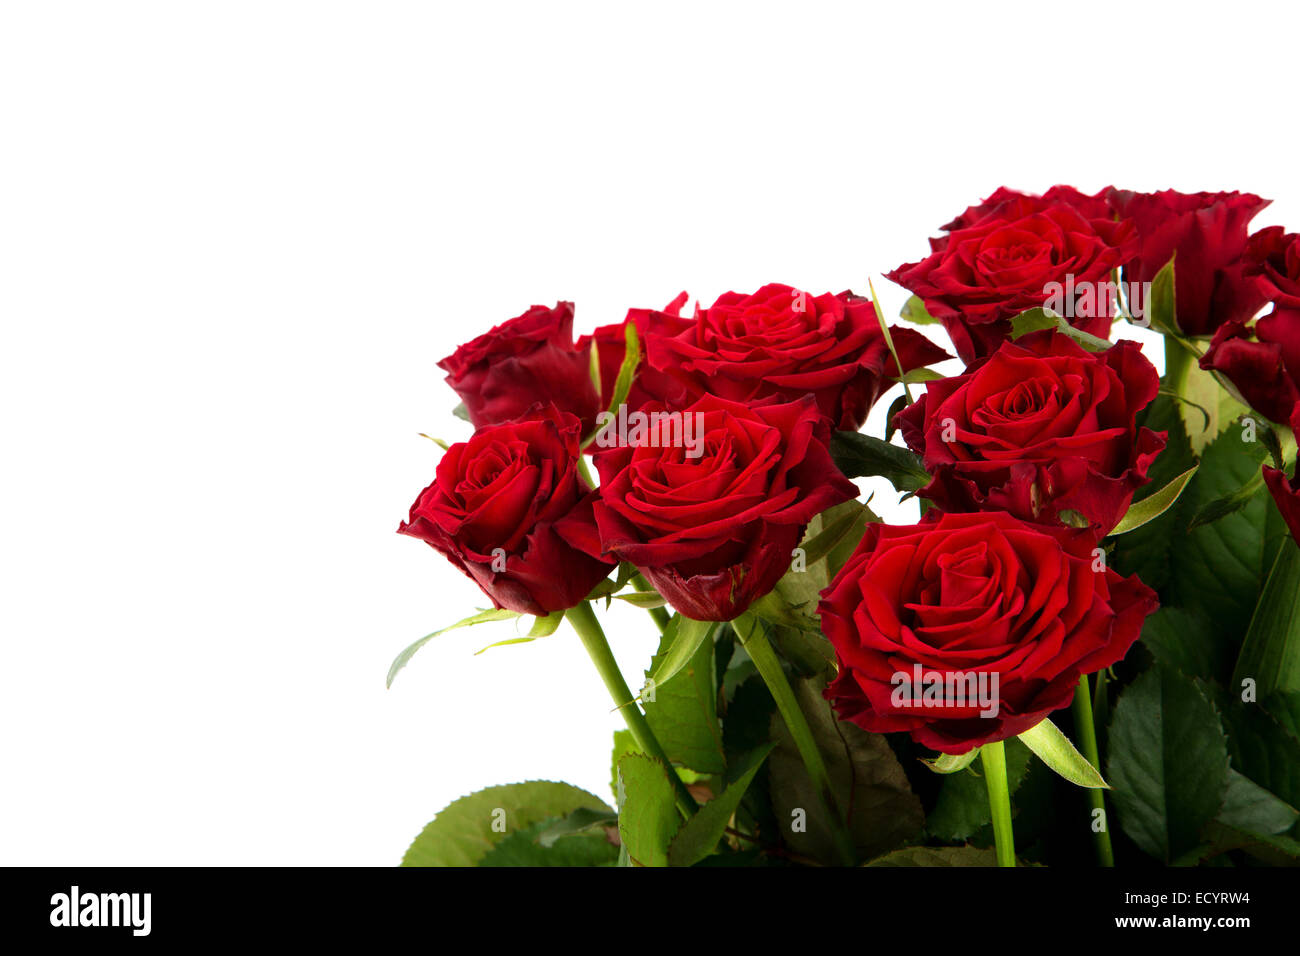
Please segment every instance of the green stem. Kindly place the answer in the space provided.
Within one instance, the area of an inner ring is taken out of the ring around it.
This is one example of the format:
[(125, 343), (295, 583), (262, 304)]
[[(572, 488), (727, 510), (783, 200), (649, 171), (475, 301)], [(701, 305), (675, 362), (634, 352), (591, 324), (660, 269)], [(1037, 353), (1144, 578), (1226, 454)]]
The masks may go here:
[(824, 760), (817, 746), (810, 727), (779, 661), (759, 622), (751, 616), (746, 615), (732, 623), (737, 635), (766, 684), (789, 731), (832, 828), (832, 834), (840, 861), (845, 866), (856, 866), (857, 853), (852, 839), (837, 806)]
[(980, 752), (988, 795), (996, 846), (996, 854), (999, 867), (1015, 867), (1016, 863), (1004, 745), (1002, 741), (982, 745)]
[(676, 805), (683, 816), (689, 819), (699, 807), (676, 772), (637, 704), (619, 669), (602, 628), (589, 603), (584, 601), (566, 612), (566, 616), (576, 631), (641, 751), (662, 761), (667, 768), (676, 788)]
[[(1081, 752), (1091, 765), (1100, 772), (1100, 762), (1092, 702), (1087, 675), (1082, 675), (1074, 697), (1073, 714)], [(1101, 830), (1093, 829), (1094, 844), (1099, 865), (1103, 867), (1114, 867), (1113, 849), (1109, 835), (1103, 789), (1087, 788), (1087, 793), (1094, 812), (1100, 810)]]
[[(669, 613), (662, 607), (646, 609), (662, 635), (665, 631), (670, 619)], [(654, 590), (648, 581), (639, 573), (632, 576), (631, 581), (633, 588), (639, 592), (647, 592)]]

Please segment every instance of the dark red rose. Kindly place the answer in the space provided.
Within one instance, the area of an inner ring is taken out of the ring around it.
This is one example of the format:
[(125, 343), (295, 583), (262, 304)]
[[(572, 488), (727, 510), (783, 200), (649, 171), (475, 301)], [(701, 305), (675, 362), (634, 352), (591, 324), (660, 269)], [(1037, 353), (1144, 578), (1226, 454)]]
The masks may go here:
[(1210, 347), (1199, 363), (1202, 368), (1218, 371), (1230, 381), (1249, 405), (1273, 421), (1284, 422), (1300, 400), (1300, 337), (1300, 311), (1276, 310), (1251, 325), (1243, 320), (1225, 323), (1216, 333)]
[[(659, 321), (646, 324), (646, 364), (654, 371), (678, 383), (690, 400), (706, 393), (749, 404), (789, 401), (811, 393), (823, 414), (839, 429), (858, 430), (872, 405), (893, 383), (887, 376), (902, 375), (889, 352), (871, 301), (848, 292), (813, 296), (783, 284), (768, 284), (752, 294), (728, 292), (707, 309), (698, 309), (693, 321), (683, 328)], [(951, 356), (913, 329), (890, 327), (892, 340), (906, 372)]]
[(1076, 510), (1101, 534), (1109, 532), (1127, 510), (1135, 490), (1146, 483), (1148, 468), (1165, 444), (1165, 436), (1135, 425), (1136, 414), (1157, 396), (1159, 376), (1136, 342), (1123, 341), (1102, 352), (1090, 353), (1056, 330), (1046, 330), (1004, 342), (988, 359), (978, 361), (965, 374), (927, 383), (926, 393), (897, 416), (907, 445), (920, 454), (933, 480), (918, 493), (947, 511), (1003, 510), (1026, 520), (1056, 523), (1062, 510)]
[(1171, 190), (1149, 193), (1114, 190), (1109, 198), (1118, 215), (1132, 221), (1140, 238), (1137, 254), (1124, 268), (1125, 282), (1150, 282), (1175, 254), (1175, 305), (1178, 324), (1187, 335), (1210, 335), (1225, 322), (1250, 319), (1267, 301), (1255, 279), (1243, 273), (1249, 221), (1270, 202), (1252, 194), (1234, 192), (1185, 194)]
[(609, 408), (613, 398), (617, 379), (626, 355), (626, 324), (631, 321), (636, 327), (640, 338), (642, 357), (625, 401), (629, 408), (638, 408), (646, 402), (655, 400), (677, 405), (689, 400), (679, 384), (648, 366), (644, 358), (646, 333), (652, 329), (661, 334), (674, 334), (688, 327), (691, 321), (681, 317), (679, 313), (688, 300), (688, 293), (682, 292), (663, 310), (631, 309), (622, 323), (598, 327), (592, 334), (578, 339), (577, 348), (582, 351), (595, 342), (601, 381), (600, 408)]
[(596, 539), (592, 506), (595, 494), (580, 477), (577, 467), (580, 424), (577, 418), (550, 406), (530, 410), (528, 419), (481, 428), (468, 441), (450, 446), (437, 466), (435, 480), (419, 496), (398, 531), (426, 541), (476, 582), (497, 607), (539, 616), (575, 606), (609, 573), (611, 565), (578, 548)]
[[(886, 276), (920, 297), (929, 312), (945, 326), (961, 358), (968, 364), (991, 353), (1011, 332), (1010, 319), (1023, 311), (1043, 306), (1061, 295), (1063, 286), (1079, 292), (1060, 310), (1076, 328), (1106, 339), (1116, 306), (1110, 291), (1111, 271), (1126, 261), (1137, 247), (1133, 225), (1099, 214), (1098, 197), (1087, 197), (1069, 187), (1058, 187), (1043, 198), (1001, 190), (982, 205), (970, 208), (950, 224), (959, 227), (931, 241), (932, 255), (918, 262), (903, 265)], [(1081, 298), (1085, 287), (1090, 298)]]
[(472, 424), (477, 428), (517, 419), (536, 404), (551, 404), (580, 418), (585, 433), (593, 427), (600, 405), (591, 377), (589, 350), (575, 346), (572, 335), (574, 312), (572, 303), (560, 301), (554, 309), (536, 306), (465, 344), (437, 364), (448, 373), (446, 380), (464, 401)]
[(1291, 310), (1300, 310), (1300, 234), (1292, 233), (1288, 235), (1280, 225), (1263, 229), (1251, 236), (1247, 243), (1246, 262), (1246, 272), (1260, 279), (1265, 299), (1274, 302), (1275, 307)]
[(626, 436), (628, 443), (598, 451), (594, 460), (601, 476), (600, 497), (594, 507), (599, 536), (598, 552), (633, 563), (668, 601), (685, 616), (699, 620), (724, 621), (742, 614), (753, 601), (770, 591), (789, 568), (793, 552), (811, 518), (827, 508), (857, 496), (857, 488), (836, 469), (828, 452), (829, 425), (811, 395), (794, 402), (753, 407), (711, 396), (703, 396), (682, 412), (669, 412), (655, 402), (639, 410), (644, 414), (674, 414), (684, 426), (675, 435), (653, 427)]
[(1281, 227), (1269, 227), (1251, 236), (1245, 253), (1246, 272), (1260, 283), (1261, 295), (1273, 302), (1272, 310), (1251, 324), (1249, 315), (1228, 321), (1218, 328), (1209, 348), (1200, 361), (1201, 367), (1218, 371), (1232, 383), (1250, 405), (1275, 422), (1286, 422), (1300, 402), (1300, 234), (1286, 234)]
[[(1084, 530), (1027, 524), (1000, 512), (952, 515), (932, 511), (920, 524), (909, 526), (870, 525), (854, 554), (823, 593), (818, 610), (824, 632), (836, 651), (840, 671), (825, 693), (841, 717), (870, 732), (908, 731), (917, 742), (945, 753), (959, 754), (986, 743), (1020, 735), (1057, 709), (1069, 706), (1081, 675), (1098, 671), (1120, 660), (1139, 636), (1144, 618), (1157, 607), (1156, 595), (1135, 577), (1123, 578), (1094, 556), (1094, 539)], [(941, 681), (947, 692), (930, 701), (917, 700), (930, 680)], [(972, 678), (983, 681), (983, 704), (975, 702), (979, 685), (957, 683)]]
[[(1288, 481), (1285, 471), (1265, 465), (1263, 469), (1264, 480), (1296, 543), (1300, 546), (1300, 465), (1297, 465), (1295, 478)], [(1300, 405), (1296, 405), (1290, 423), (1295, 435), (1300, 435)]]

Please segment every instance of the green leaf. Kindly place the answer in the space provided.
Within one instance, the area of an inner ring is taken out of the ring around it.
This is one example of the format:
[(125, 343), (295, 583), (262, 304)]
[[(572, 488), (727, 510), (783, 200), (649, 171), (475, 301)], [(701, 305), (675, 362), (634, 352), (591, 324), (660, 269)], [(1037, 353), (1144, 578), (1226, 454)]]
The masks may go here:
[(1052, 770), (1070, 782), (1081, 787), (1093, 789), (1110, 789), (1101, 775), (1074, 746), (1071, 742), (1050, 719), (1045, 719), (1017, 737)]
[(1157, 395), (1166, 397), (1171, 401), (1186, 405), (1197, 410), (1201, 413), (1203, 421), (1200, 430), (1207, 430), (1211, 427), (1212, 417), (1209, 410), (1203, 406), (1184, 397), (1166, 388), (1159, 388)]
[[(1244, 429), (1249, 420), (1259, 440), (1264, 444), (1274, 468), (1285, 470), (1286, 466), (1283, 440), (1271, 423), (1258, 414), (1254, 413), (1249, 413), (1242, 416), (1241, 422)], [(1294, 445), (1294, 435), (1291, 439), (1285, 444)]]
[[(1172, 542), (1181, 537), (1186, 501), (1185, 496), (1158, 518), (1123, 536), (1108, 540), (1112, 548), (1108, 563), (1118, 572), (1126, 576), (1137, 574), (1143, 582), (1161, 592), (1171, 574), (1169, 556)], [(1156, 432), (1165, 431), (1168, 435), (1167, 443), (1148, 471), (1149, 483), (1137, 491), (1134, 501), (1141, 501), (1158, 491), (1179, 475), (1197, 464), (1189, 443), (1177, 403), (1167, 396), (1159, 395), (1139, 416), (1139, 424)]]
[(664, 631), (656, 665), (651, 676), (657, 685), (663, 685), (694, 657), (703, 643), (708, 639), (714, 626), (713, 622), (697, 621), (679, 614), (675, 614)]
[(452, 413), (454, 416), (467, 422), (471, 421), (470, 419), (467, 407), (463, 401), (453, 408)]
[[(654, 684), (654, 699), (650, 700), (643, 692), (642, 701), (646, 719), (669, 759), (675, 763), (704, 774), (721, 773), (725, 768), (722, 734), (717, 715), (717, 692), (713, 662), (713, 641), (704, 640), (697, 645), (694, 655), (670, 679)], [(648, 675), (659, 668), (660, 657), (652, 659)], [(666, 633), (661, 640), (661, 651), (669, 646), (670, 638)]]
[[(1168, 594), (1161, 594), (1164, 602), (1201, 611), (1215, 626), (1238, 643), (1243, 637), (1257, 603), (1262, 586), (1282, 539), (1280, 523), (1276, 530), (1270, 526), (1271, 501), (1265, 489), (1261, 489), (1255, 498), (1237, 511), (1174, 539), (1167, 558), (1170, 568)], [(1239, 428), (1229, 428), (1205, 448), (1197, 475), (1184, 495), (1186, 514), (1193, 514), (1209, 502), (1239, 488), (1259, 469), (1265, 450), (1260, 442), (1242, 442)]]
[(641, 350), (637, 328), (634, 322), (628, 321), (624, 324), (625, 340), (625, 356), (615, 380), (615, 384), (608, 411), (615, 412), (626, 400), (635, 376), (636, 369), (641, 357)]
[(1300, 691), (1300, 548), (1288, 542), (1281, 546), (1252, 617), (1233, 675), (1233, 685), (1239, 688), (1245, 678), (1254, 678), (1258, 697)]
[(1202, 614), (1181, 608), (1166, 606), (1149, 615), (1143, 625), (1141, 641), (1160, 664), (1170, 667), (1189, 677), (1199, 679), (1207, 683), (1222, 685), (1226, 675), (1230, 674), (1236, 648), (1235, 644), (1211, 624)]
[(619, 832), (632, 864), (636, 866), (667, 866), (669, 845), (682, 823), (675, 804), (674, 788), (668, 775), (673, 772), (657, 759), (644, 755), (624, 755), (618, 762), (624, 796), (619, 817)]
[(495, 648), (533, 642), (535, 638), (528, 636), (518, 637), (500, 640), (485, 646), (474, 652), (475, 656), (482, 654), (488, 650)]
[(909, 405), (906, 395), (899, 395), (894, 400), (887, 411), (885, 419), (886, 423), (886, 430), (885, 441), (890, 444), (893, 434), (899, 430), (895, 420), (898, 413), (905, 409)]
[(905, 395), (909, 404), (913, 401), (903, 364), (900, 360), (893, 341), (891, 331), (885, 318), (873, 285), (869, 277), (868, 281), (871, 299), (878, 324), (889, 352), (896, 368), (901, 376), (899, 380), (903, 384)]
[(835, 652), (822, 633), (815, 613), (820, 594), (859, 544), (868, 523), (878, 519), (865, 504), (854, 500), (827, 509), (811, 521), (801, 545), (805, 552), (804, 571), (792, 569), (780, 579), (774, 589), (750, 607), (756, 615), (773, 624), (772, 639), (780, 654), (796, 668), (801, 676), (834, 675)]
[[(926, 829), (929, 834), (939, 839), (951, 841), (966, 841), (991, 824), (991, 818), (986, 783), (977, 770), (978, 765), (973, 765), (944, 777), (935, 805), (926, 821)], [(1005, 748), (1009, 789), (1013, 797), (1027, 777), (1033, 757), (1032, 752), (1016, 738), (1009, 738)]]
[(932, 759), (921, 759), (923, 763), (933, 772), (943, 775), (956, 773), (969, 767), (979, 754), (979, 748), (976, 747), (960, 755), (941, 754)]
[[(924, 816), (918, 798), (912, 793), (905, 774), (884, 736), (868, 733), (850, 723), (838, 721), (822, 693), (823, 682), (803, 679), (792, 682), (797, 700), (808, 721), (814, 739), (825, 761), (834, 797), (846, 819), (856, 847), (863, 858), (873, 857), (903, 844), (920, 832)], [(772, 805), (783, 841), (795, 852), (829, 862), (836, 858), (830, 823), (823, 815), (817, 794), (780, 713), (773, 714), (770, 733), (778, 744), (768, 759), (767, 767)], [(807, 828), (799, 833), (792, 825), (802, 817)]]
[(1242, 486), (1226, 495), (1215, 498), (1201, 506), (1193, 516), (1188, 525), (1188, 532), (1239, 511), (1247, 505), (1258, 493), (1263, 484), (1263, 474), (1262, 469)]
[[(791, 628), (820, 632), (820, 624), (814, 613), (822, 590), (828, 584), (832, 573), (830, 565), (835, 562), (845, 544), (851, 549), (862, 536), (854, 522), (842, 537), (838, 537), (822, 560), (805, 560), (803, 570), (796, 570), (794, 565), (777, 583), (774, 589), (753, 605), (753, 611), (766, 620)], [(857, 514), (864, 531), (870, 512), (855, 501), (846, 503), (851, 509), (836, 506), (813, 518), (800, 545), (808, 556), (814, 544), (819, 551), (824, 541), (819, 541), (824, 531)], [(837, 538), (833, 530), (830, 537)]]
[(1182, 333), (1177, 320), (1175, 297), (1175, 256), (1168, 261), (1153, 278), (1147, 306), (1151, 327), (1165, 335), (1172, 335), (1182, 337)]
[(435, 637), (450, 630), (482, 623), (512, 619), (522, 616), (517, 612), (503, 609), (483, 610), (454, 624), (424, 636), (403, 650), (392, 662), (387, 677), (386, 686), (390, 687), (397, 673), (402, 670), (421, 647)]
[(617, 800), (618, 794), (618, 761), (626, 754), (637, 754), (642, 752), (636, 743), (630, 730), (623, 729), (614, 731), (613, 736), (613, 746), (611, 766), (611, 791)]
[(599, 354), (599, 346), (594, 336), (593, 336), (590, 342), (589, 359), (589, 377), (597, 396), (600, 396), (602, 392), (602, 383), (601, 368)]
[(997, 867), (996, 852), (992, 849), (983, 849), (969, 846), (955, 847), (939, 847), (913, 846), (891, 852), (868, 862), (863, 866), (874, 867)]
[(1072, 509), (1062, 509), (1057, 513), (1057, 518), (1064, 524), (1071, 527), (1080, 528), (1086, 528), (1090, 526), (1090, 522), (1082, 513)]
[[(604, 597), (606, 609), (610, 606), (611, 597), (635, 578), (639, 581), (643, 582), (634, 566), (626, 562), (620, 562), (617, 575), (612, 579), (607, 577), (599, 582), (588, 595), (586, 600), (594, 601)], [(646, 587), (650, 588), (647, 582)]]
[(475, 866), (494, 847), (511, 834), (526, 830), (536, 824), (585, 808), (608, 811), (608, 807), (596, 796), (565, 783), (546, 781), (528, 782), (490, 787), (458, 799), (447, 806), (417, 836), (404, 855), (401, 866)]
[(564, 611), (556, 611), (547, 615), (537, 617), (528, 635), (529, 638), (537, 638), (551, 635), (555, 632), (563, 621), (565, 615)]
[(1173, 865), (1194, 866), (1228, 850), (1240, 850), (1269, 866), (1280, 866), (1295, 867), (1300, 860), (1300, 842), (1287, 836), (1250, 833), (1228, 826), (1216, 820), (1206, 825), (1206, 834), (1211, 842), (1186, 855)]
[(1110, 729), (1107, 771), (1122, 829), (1140, 849), (1166, 864), (1198, 844), (1200, 829), (1219, 812), (1226, 791), (1228, 776), (1227, 744), (1214, 705), (1190, 678), (1158, 665), (1149, 669), (1121, 693)]
[(1148, 523), (1166, 512), (1177, 500), (1197, 472), (1198, 466), (1193, 466), (1153, 494), (1131, 505), (1128, 510), (1110, 534), (1119, 535), (1132, 531)]
[(905, 303), (900, 313), (900, 317), (913, 324), (920, 325), (926, 325), (939, 324), (939, 320), (930, 315), (922, 299), (913, 294)]
[(942, 380), (948, 377), (941, 373), (929, 368), (915, 368), (900, 376), (890, 376), (890, 380), (897, 383), (910, 384), (923, 384), (929, 382)]
[(671, 866), (692, 866), (711, 853), (723, 835), (728, 823), (739, 806), (750, 783), (775, 744), (769, 743), (751, 754), (732, 783), (726, 787), (722, 794), (706, 803), (680, 830), (672, 841), (669, 850), (669, 861)]
[(810, 566), (828, 557), (841, 542), (854, 535), (854, 544), (861, 538), (867, 524), (874, 516), (870, 510), (854, 499), (830, 509), (822, 515), (821, 530), (814, 536), (804, 540), (800, 547), (804, 552), (805, 567)]
[[(625, 403), (635, 378), (636, 371), (641, 358), (641, 347), (635, 323), (629, 320), (624, 323), (625, 355), (616, 377), (609, 404), (602, 414), (617, 417), (618, 408)], [(591, 375), (598, 397), (601, 393), (601, 380), (596, 342), (593, 337), (591, 356)], [(603, 426), (598, 425), (583, 440), (580, 446), (584, 449), (591, 445), (604, 428), (612, 427), (612, 421)]]
[(1232, 697), (1224, 715), (1229, 728), (1233, 767), (1291, 806), (1300, 808), (1300, 742), (1260, 703), (1248, 703)]
[(539, 830), (536, 841), (543, 847), (550, 847), (563, 837), (585, 833), (595, 830), (603, 831), (607, 827), (617, 827), (617, 814), (611, 811), (584, 807), (550, 823)]
[[(553, 819), (539, 823), (527, 829), (511, 833), (489, 850), (478, 863), (478, 867), (598, 867), (615, 865), (619, 852), (602, 831), (577, 832), (548, 843), (543, 842), (543, 836), (564, 821)], [(581, 810), (574, 813), (592, 812)]]
[(1230, 770), (1223, 806), (1216, 818), (1218, 822), (1245, 832), (1272, 835), (1286, 833), (1300, 818), (1300, 812), (1270, 792), (1234, 770)]
[(916, 491), (928, 484), (930, 478), (918, 456), (910, 450), (858, 432), (836, 431), (831, 440), (831, 453), (836, 465), (846, 477), (885, 477), (898, 491)]
[(1300, 692), (1289, 691), (1285, 692), (1273, 692), (1260, 696), (1260, 705), (1285, 731), (1288, 735), (1300, 741)]
[(837, 665), (835, 652), (829, 641), (817, 630), (774, 624), (771, 629), (770, 638), (780, 655), (791, 664), (799, 676), (830, 680), (834, 677)]
[(1029, 333), (1046, 329), (1055, 329), (1088, 351), (1098, 352), (1108, 350), (1113, 343), (1073, 327), (1065, 318), (1042, 308), (1034, 308), (1011, 318), (1012, 327), (1011, 338), (1015, 340)]
[(622, 594), (613, 595), (614, 598), (625, 602), (635, 607), (646, 609), (662, 607), (666, 604), (666, 600), (656, 591), (645, 592), (635, 591)]
[(790, 571), (773, 590), (756, 601), (751, 605), (750, 612), (767, 622), (798, 630), (816, 630), (818, 626), (817, 619), (813, 616), (814, 604), (796, 583), (807, 580), (807, 572), (799, 574)]

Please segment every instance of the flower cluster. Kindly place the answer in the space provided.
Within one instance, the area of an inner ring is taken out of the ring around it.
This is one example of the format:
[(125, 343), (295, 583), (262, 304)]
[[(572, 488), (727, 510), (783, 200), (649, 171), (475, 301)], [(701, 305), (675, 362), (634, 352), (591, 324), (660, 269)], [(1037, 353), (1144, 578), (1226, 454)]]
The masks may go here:
[[(688, 319), (681, 315), (685, 293), (663, 310), (632, 309), (624, 320), (573, 342), (573, 306), (534, 307), (463, 346), (441, 362), (477, 430), (471, 441), (452, 446), (400, 531), (425, 539), (477, 582), (497, 607), (537, 614), (565, 610), (582, 600), (619, 559), (633, 564), (684, 616), (707, 621), (732, 620), (775, 586), (812, 517), (858, 493), (832, 462), (828, 449), (832, 428), (857, 429), (893, 378), (949, 356), (914, 329), (892, 329), (896, 362), (870, 300), (848, 293), (815, 296), (775, 283), (747, 296), (729, 292)], [(652, 427), (617, 442), (588, 442), (602, 483), (595, 490), (581, 477), (579, 433), (593, 438), (599, 408), (611, 403), (624, 365), (636, 373), (622, 401), (624, 413), (686, 425), (671, 437)], [(645, 347), (627, 363), (627, 323)], [(590, 375), (594, 347), (598, 374)]]
[[(438, 361), (475, 432), (446, 450), (398, 531), (426, 542), (481, 587), (495, 608), (461, 623), (527, 613), (543, 635), (569, 617), (628, 723), (635, 749), (618, 761), (620, 780), (665, 802), (654, 819), (691, 817), (697, 795), (733, 795), (734, 834), (769, 847), (768, 815), (817, 801), (823, 816), (807, 837), (780, 832), (780, 853), (850, 863), (916, 838), (920, 829), (863, 844), (855, 814), (876, 804), (838, 791), (818, 747), (869, 749), (879, 767), (920, 747), (935, 770), (958, 773), (979, 754), (991, 776), (1005, 775), (1003, 742), (1016, 737), (1065, 778), (1099, 789), (1112, 774), (1120, 807), (1140, 802), (1143, 768), (1172, 756), (1134, 751), (1170, 696), (1181, 728), (1199, 718), (1214, 746), (1198, 769), (1206, 790), (1202, 816), (1148, 825), (1163, 795), (1120, 822), (1136, 847), (1164, 862), (1231, 836), (1231, 852), (1250, 845), (1252, 820), (1211, 818), (1232, 805), (1224, 743), (1242, 728), (1287, 739), (1258, 747), (1300, 747), (1294, 735), (1294, 595), (1300, 592), (1300, 475), (1292, 471), (1300, 419), (1300, 234), (1250, 224), (1269, 202), (1250, 194), (1055, 187), (1040, 195), (1002, 188), (944, 224), (926, 256), (887, 274), (912, 294), (901, 316), (946, 333), (962, 367), (923, 330), (887, 323), (878, 304), (851, 292), (816, 294), (776, 283), (689, 309), (685, 292), (660, 309), (639, 307), (574, 339), (574, 305), (533, 306)], [(647, 682), (678, 680), (671, 714), (627, 690), (588, 601), (620, 596), (652, 612), (664, 639)], [(620, 822), (617, 840), (632, 862), (699, 863), (723, 836), (667, 844)], [(808, 779), (784, 797), (774, 768), (767, 798), (747, 810), (730, 787), (754, 786), (756, 762), (796, 752)], [(883, 524), (861, 500), (856, 478), (883, 479), (922, 512), (914, 524)], [(1231, 688), (1245, 676), (1274, 702), (1260, 719), (1204, 697), (1204, 687)], [(1246, 750), (1232, 756), (1239, 803), (1267, 803), (1266, 772)], [(1011, 865), (1010, 808), (988, 781), (999, 863)], [(1154, 330), (1166, 346), (1163, 377), (1135, 337), (1114, 334), (1118, 323)], [(1097, 751), (1092, 700), (1116, 711), (1109, 766)], [(898, 820), (925, 813), (898, 771), (885, 789), (906, 790)], [(1300, 792), (1287, 792), (1266, 825), (1292, 826)], [(883, 436), (863, 434), (869, 412), (893, 395)], [(1051, 718), (1073, 704), (1080, 755)], [(588, 850), (603, 860), (610, 849), (598, 839)], [(1152, 654), (1128, 655), (1140, 639)]]

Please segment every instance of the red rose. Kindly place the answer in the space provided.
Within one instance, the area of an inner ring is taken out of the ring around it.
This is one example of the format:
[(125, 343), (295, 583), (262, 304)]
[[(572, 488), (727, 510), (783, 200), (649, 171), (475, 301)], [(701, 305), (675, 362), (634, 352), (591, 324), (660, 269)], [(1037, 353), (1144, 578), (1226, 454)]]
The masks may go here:
[(1300, 311), (1300, 234), (1287, 234), (1281, 226), (1266, 227), (1251, 236), (1247, 244), (1246, 261), (1246, 271), (1260, 279), (1265, 298), (1274, 302), (1275, 306)]
[(1250, 319), (1266, 301), (1256, 280), (1243, 274), (1248, 225), (1251, 219), (1270, 202), (1254, 195), (1235, 192), (1185, 194), (1170, 190), (1147, 194), (1116, 190), (1110, 196), (1111, 205), (1121, 217), (1131, 220), (1137, 230), (1139, 243), (1136, 255), (1124, 268), (1125, 282), (1150, 282), (1175, 254), (1175, 298), (1178, 326), (1192, 336), (1209, 335), (1225, 322)]
[(580, 477), (577, 468), (580, 422), (573, 416), (550, 406), (532, 410), (533, 418), (482, 428), (467, 441), (450, 446), (437, 466), (435, 480), (419, 496), (398, 532), (424, 540), (474, 580), (497, 607), (539, 616), (575, 606), (609, 573), (610, 566), (569, 543), (588, 544), (596, 537), (592, 508), (595, 494)]
[(981, 205), (970, 208), (950, 224), (958, 227), (931, 242), (932, 252), (925, 260), (901, 266), (886, 276), (921, 297), (928, 311), (944, 325), (963, 360), (968, 364), (994, 350), (1011, 333), (1010, 319), (1021, 312), (1046, 305), (1063, 286), (1092, 290), (1090, 297), (1067, 303), (1065, 313), (1075, 327), (1103, 338), (1108, 336), (1115, 305), (1107, 287), (1112, 270), (1128, 259), (1137, 245), (1132, 224), (1116, 221), (1101, 213), (1097, 197), (1087, 197), (1069, 187), (1057, 187), (1044, 197), (1028, 196), (1003, 189)]
[[(813, 296), (783, 284), (768, 284), (752, 294), (728, 292), (707, 309), (698, 309), (693, 321), (683, 326), (652, 320), (646, 328), (647, 366), (675, 382), (690, 399), (707, 393), (746, 404), (789, 401), (811, 393), (823, 414), (839, 429), (858, 430), (872, 405), (893, 384), (887, 377), (902, 374), (893, 361), (870, 300), (848, 293)], [(892, 338), (905, 371), (951, 357), (912, 328), (891, 328)]]
[(1252, 406), (1274, 421), (1287, 421), (1300, 400), (1300, 234), (1285, 234), (1281, 227), (1269, 227), (1250, 237), (1245, 258), (1247, 275), (1257, 277), (1262, 298), (1273, 300), (1273, 310), (1250, 325), (1251, 314), (1224, 323), (1217, 331), (1210, 347), (1200, 361), (1201, 367), (1219, 371), (1230, 380)]
[(1103, 534), (1112, 529), (1127, 509), (1135, 490), (1147, 482), (1147, 469), (1164, 446), (1165, 436), (1135, 425), (1136, 414), (1153, 400), (1160, 386), (1157, 373), (1135, 342), (1123, 341), (1102, 352), (1090, 353), (1053, 329), (1004, 342), (993, 355), (972, 365), (966, 374), (927, 383), (927, 392), (897, 416), (904, 439), (921, 457), (934, 479), (918, 493), (948, 511), (1005, 510), (1025, 520), (1056, 522), (1062, 510), (1075, 510)]
[(580, 418), (585, 433), (593, 429), (600, 402), (591, 379), (589, 349), (576, 347), (572, 339), (573, 303), (561, 302), (552, 310), (538, 305), (465, 344), (437, 364), (448, 373), (446, 380), (464, 401), (472, 424), (477, 428), (517, 419), (535, 405), (549, 403)]
[[(1288, 481), (1284, 471), (1265, 465), (1263, 469), (1264, 480), (1296, 543), (1300, 546), (1300, 464), (1296, 470), (1296, 477)], [(1300, 405), (1296, 405), (1290, 423), (1295, 434), (1300, 435)]]
[[(1098, 671), (1120, 660), (1139, 635), (1144, 618), (1158, 606), (1155, 594), (1135, 577), (1125, 578), (1097, 562), (1092, 537), (1085, 531), (1028, 524), (1003, 513), (931, 515), (912, 527), (871, 524), (854, 554), (823, 593), (818, 609), (824, 633), (836, 650), (840, 673), (825, 692), (840, 716), (870, 732), (908, 731), (918, 743), (952, 755), (1027, 731), (1054, 710), (1070, 705), (1081, 674)], [(931, 682), (940, 682), (937, 698), (922, 693)]]
[(792, 554), (811, 518), (829, 507), (856, 497), (858, 489), (835, 468), (828, 451), (829, 427), (810, 395), (791, 403), (752, 407), (707, 395), (680, 412), (669, 412), (654, 402), (637, 413), (678, 415), (659, 421), (678, 422), (677, 439), (653, 425), (621, 445), (597, 452), (594, 460), (601, 476), (600, 497), (594, 507), (600, 542), (596, 550), (634, 564), (680, 613), (697, 620), (728, 621), (745, 611), (753, 601), (770, 591), (791, 565)]
[(625, 401), (629, 408), (637, 408), (651, 400), (663, 401), (671, 405), (681, 405), (686, 396), (682, 388), (671, 379), (648, 366), (644, 358), (644, 345), (648, 330), (653, 329), (662, 334), (675, 334), (690, 325), (689, 320), (681, 318), (680, 311), (688, 299), (688, 293), (682, 292), (663, 310), (631, 309), (622, 323), (597, 327), (592, 335), (579, 338), (576, 345), (579, 350), (585, 350), (594, 342), (596, 347), (601, 381), (600, 408), (609, 408), (613, 398), (617, 379), (626, 355), (626, 323), (631, 322), (636, 326), (641, 344), (642, 357)]

